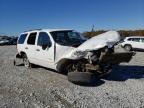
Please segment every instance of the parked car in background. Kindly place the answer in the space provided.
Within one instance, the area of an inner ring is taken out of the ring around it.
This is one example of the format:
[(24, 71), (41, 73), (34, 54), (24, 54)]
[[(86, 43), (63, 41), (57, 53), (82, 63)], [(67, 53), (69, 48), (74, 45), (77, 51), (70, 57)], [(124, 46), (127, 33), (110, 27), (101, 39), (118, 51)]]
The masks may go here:
[(12, 37), (10, 40), (10, 45), (16, 45), (17, 43), (17, 41), (18, 37)]
[(1, 39), (0, 41), (0, 45), (9, 45), (10, 43), (10, 41), (5, 39)]
[(15, 36), (11, 37), (5, 36), (0, 36), (0, 45), (16, 45), (17, 43), (17, 41), (18, 37), (13, 37)]
[(144, 51), (144, 37), (140, 36), (132, 36), (130, 37), (126, 37), (121, 44), (122, 47), (126, 49), (125, 50), (129, 51), (136, 50), (136, 51), (139, 50)]

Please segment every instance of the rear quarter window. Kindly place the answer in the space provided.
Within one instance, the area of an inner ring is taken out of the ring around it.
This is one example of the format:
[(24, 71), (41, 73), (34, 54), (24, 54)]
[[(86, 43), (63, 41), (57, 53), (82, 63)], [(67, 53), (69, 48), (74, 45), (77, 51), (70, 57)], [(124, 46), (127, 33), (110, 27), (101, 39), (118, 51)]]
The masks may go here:
[(18, 40), (18, 44), (23, 44), (27, 36), (27, 34), (21, 34)]

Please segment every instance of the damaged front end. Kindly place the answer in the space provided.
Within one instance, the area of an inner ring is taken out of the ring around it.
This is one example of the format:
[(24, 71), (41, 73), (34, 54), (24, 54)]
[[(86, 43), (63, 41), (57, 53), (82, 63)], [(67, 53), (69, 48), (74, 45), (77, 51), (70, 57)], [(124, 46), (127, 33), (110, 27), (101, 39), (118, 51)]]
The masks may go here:
[(128, 52), (116, 53), (114, 52), (114, 48), (115, 44), (116, 44), (120, 41), (120, 37), (118, 33), (114, 31), (111, 31), (92, 38), (88, 40), (81, 45), (74, 51), (73, 52), (69, 58), (71, 61), (68, 66), (67, 68), (68, 72), (90, 72), (95, 74), (100, 77), (108, 74), (111, 73), (112, 69), (112, 66), (116, 64), (120, 64), (122, 62), (129, 62), (131, 59), (133, 55), (133, 53)]
[[(81, 51), (81, 59), (73, 60), (70, 62), (67, 68), (68, 70), (68, 72), (88, 72), (93, 73), (98, 76), (101, 77), (102, 77), (111, 73), (112, 69), (113, 64), (114, 65), (117, 65), (123, 62), (129, 62), (134, 54), (133, 52), (124, 52), (116, 53), (110, 48), (105, 47), (103, 48), (102, 48), (98, 50), (91, 51), (82, 53)], [(82, 57), (83, 54), (83, 59)]]

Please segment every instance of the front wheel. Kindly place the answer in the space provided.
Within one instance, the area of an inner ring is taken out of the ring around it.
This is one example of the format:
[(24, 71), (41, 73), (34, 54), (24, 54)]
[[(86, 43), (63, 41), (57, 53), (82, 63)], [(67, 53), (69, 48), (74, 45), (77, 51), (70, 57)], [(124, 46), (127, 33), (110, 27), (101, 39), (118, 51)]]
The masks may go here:
[(28, 59), (26, 54), (24, 54), (23, 57), (23, 61), (24, 65), (26, 68), (30, 68), (31, 66), (31, 64)]

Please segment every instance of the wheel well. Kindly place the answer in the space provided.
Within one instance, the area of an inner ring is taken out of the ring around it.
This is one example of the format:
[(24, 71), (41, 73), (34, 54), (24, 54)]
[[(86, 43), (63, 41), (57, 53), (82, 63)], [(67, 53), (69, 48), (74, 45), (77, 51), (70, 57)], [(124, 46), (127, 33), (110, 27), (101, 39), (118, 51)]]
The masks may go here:
[(127, 46), (133, 47), (132, 46), (131, 44), (130, 44), (125, 44), (124, 47)]
[(65, 58), (63, 59), (58, 62), (56, 67), (57, 71), (62, 72), (60, 71), (64, 69), (61, 69), (65, 67), (62, 67), (66, 64), (67, 64), (73, 61), (73, 60)]
[(20, 51), (20, 55), (22, 59), (23, 55), (26, 55), (26, 53), (22, 51), (21, 53)]

